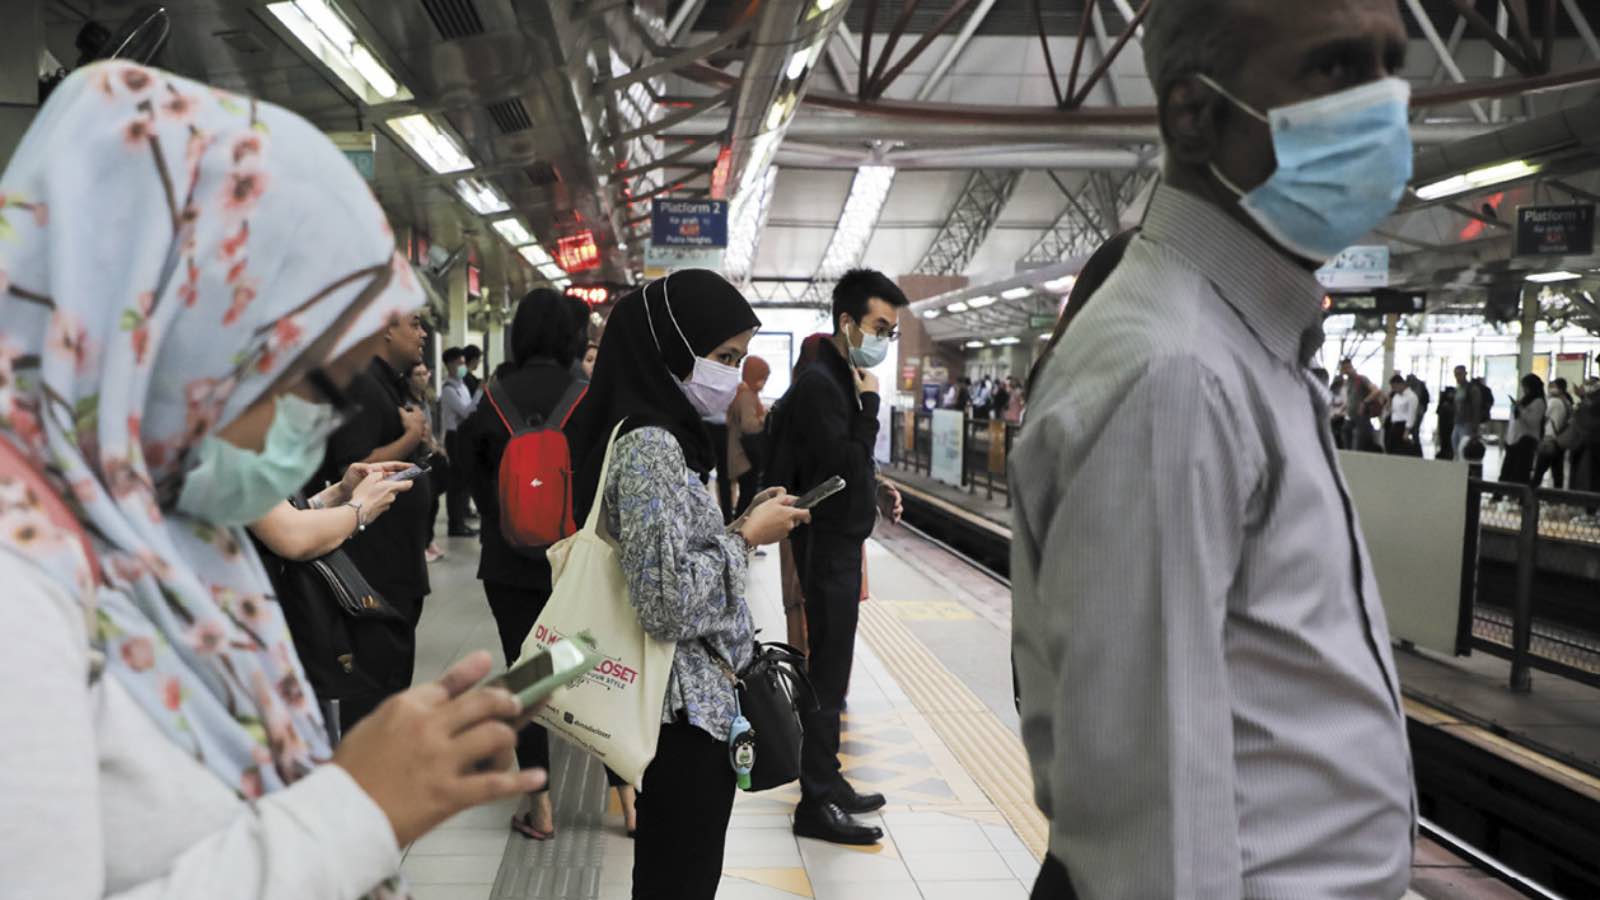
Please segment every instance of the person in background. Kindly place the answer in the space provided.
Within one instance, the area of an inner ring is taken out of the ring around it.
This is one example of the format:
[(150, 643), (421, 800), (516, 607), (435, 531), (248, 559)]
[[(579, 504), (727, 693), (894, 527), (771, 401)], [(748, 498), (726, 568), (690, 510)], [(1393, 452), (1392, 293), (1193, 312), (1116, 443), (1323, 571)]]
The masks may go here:
[(951, 407), (968, 415), (972, 415), (973, 393), (973, 385), (970, 377), (964, 376), (959, 379), (955, 405)]
[[(754, 636), (746, 595), (749, 551), (778, 541), (810, 516), (778, 491), (762, 492), (746, 516), (727, 528), (706, 483), (716, 465), (716, 452), (705, 418), (731, 405), (740, 379), (739, 365), (760, 322), (742, 295), (716, 272), (692, 269), (673, 273), (621, 299), (611, 315), (589, 393), (566, 428), (575, 468), (574, 514), (582, 521), (598, 502), (609, 534), (615, 535), (631, 602), (647, 634), (676, 644), (656, 755), (645, 772), (639, 799), (632, 896), (636, 900), (710, 900), (717, 893), (736, 782), (727, 744), (737, 708), (732, 672), (742, 671), (752, 657)], [(607, 446), (616, 432), (612, 464), (604, 476)]]
[(735, 517), (743, 515), (760, 490), (766, 458), (764, 435), (767, 413), (760, 397), (770, 375), (770, 366), (763, 358), (753, 356), (746, 358), (737, 395), (728, 410), (727, 423), (729, 436), (728, 449), (730, 476), (736, 481)]
[(808, 670), (818, 700), (817, 710), (806, 713), (801, 777), (802, 799), (793, 819), (795, 834), (846, 844), (871, 844), (882, 838), (881, 829), (858, 822), (853, 816), (882, 808), (886, 799), (880, 794), (860, 794), (841, 774), (839, 758), (841, 711), (851, 672), (861, 596), (863, 544), (876, 525), (879, 487), (873, 454), (878, 433), (879, 385), (871, 369), (883, 362), (897, 334), (898, 315), (909, 301), (892, 280), (875, 270), (859, 269), (848, 272), (834, 285), (832, 312), (833, 334), (787, 392), (782, 416), (774, 432), (774, 459), (786, 459), (767, 480), (801, 494), (837, 475), (846, 480), (846, 488), (813, 508), (813, 524), (791, 537), (805, 602), (809, 644)]
[(592, 379), (595, 363), (597, 359), (599, 351), (599, 344), (591, 341), (587, 343), (580, 361), (582, 374), (585, 379)]
[[(54, 89), (0, 177), (11, 229), (0, 250), (10, 290), (0, 296), (6, 378), (0, 413), (0, 625), (9, 643), (0, 658), (1, 894), (17, 898), (232, 900), (393, 898), (402, 848), (463, 809), (532, 788), (543, 773), (507, 773), (517, 701), (501, 690), (469, 691), (490, 669), (487, 654), (476, 654), (376, 710), (333, 748), (243, 525), (266, 514), (315, 470), (337, 401), (319, 383), (341, 393), (374, 353), (385, 321), (425, 299), (367, 185), (319, 129), (280, 108), (124, 61), (81, 67)], [(196, 199), (176, 231), (164, 184)], [(235, 240), (248, 224), (248, 264)], [(128, 122), (145, 128), (130, 146)]]
[(1384, 449), (1388, 455), (1420, 455), (1420, 445), (1415, 435), (1420, 414), (1420, 401), (1404, 377), (1397, 373), (1390, 380), (1390, 391), (1385, 418)]
[(1005, 418), (1008, 423), (1014, 426), (1020, 425), (1023, 419), (1025, 406), (1025, 392), (1022, 384), (1014, 375), (1008, 378), (1009, 384), (1009, 400), (1005, 412)]
[(1567, 454), (1566, 443), (1570, 437), (1566, 434), (1573, 424), (1572, 419), (1573, 405), (1568, 390), (1568, 382), (1563, 378), (1556, 378), (1550, 382), (1547, 400), (1547, 410), (1542, 437), (1538, 448), (1535, 468), (1531, 483), (1535, 486), (1542, 486), (1547, 471), (1552, 475), (1554, 487), (1559, 490), (1565, 487)]
[[(456, 472), (469, 489), (481, 515), (481, 553), (477, 572), (497, 626), (507, 668), (518, 661), (527, 635), (548, 602), (552, 589), (551, 565), (543, 552), (522, 552), (508, 544), (500, 528), (498, 478), (501, 459), (511, 435), (491, 399), (506, 397), (524, 417), (536, 416), (547, 422), (574, 381), (571, 371), (580, 323), (574, 321), (567, 299), (552, 289), (535, 289), (518, 302), (511, 325), (509, 370), (498, 374), (486, 389), (491, 392), (459, 426), (456, 444), (458, 459)], [(527, 797), (511, 821), (511, 828), (529, 839), (547, 840), (556, 833), (550, 797), (547, 788)], [(522, 769), (549, 769), (550, 755), (548, 732), (541, 725), (529, 724), (518, 733), (517, 760)]]
[(1009, 412), (1011, 401), (1010, 375), (996, 380), (991, 402), (992, 418), (1004, 420)]
[[(808, 653), (808, 641), (806, 625), (804, 597), (791, 541), (786, 538), (779, 543), (782, 603), (786, 618), (787, 643), (804, 653)], [(821, 352), (821, 348), (832, 336), (825, 332), (813, 334), (802, 340), (796, 362), (791, 373), (791, 385), (796, 381), (805, 367), (815, 362)], [(780, 399), (769, 412), (769, 419), (773, 418), (784, 402)], [(769, 447), (769, 452), (784, 452), (782, 447)], [(956, 391), (956, 382), (952, 381), (950, 391)]]
[[(1574, 448), (1572, 456), (1570, 486), (1573, 491), (1600, 492), (1600, 377), (1590, 377), (1580, 390), (1572, 421), (1576, 432), (1572, 441)], [(1596, 510), (1591, 507), (1587, 512), (1592, 523)]]
[[(449, 458), (435, 428), (436, 413), (439, 408), (438, 399), (435, 395), (432, 382), (432, 373), (426, 363), (420, 362), (410, 371), (409, 386), (411, 402), (429, 413), (427, 431), (424, 438), (424, 449), (420, 459), (441, 471), (448, 470)], [(436, 562), (445, 555), (435, 540), (436, 526), (444, 478), (438, 478), (430, 494), (430, 504), (427, 526), (428, 542), (425, 549), (425, 559), (430, 564)]]
[(1329, 388), (1331, 398), (1329, 402), (1329, 419), (1335, 445), (1339, 449), (1349, 449), (1347, 438), (1347, 413), (1346, 408), (1347, 396), (1345, 376), (1341, 375), (1334, 376)]
[(971, 398), (971, 416), (977, 420), (985, 420), (989, 418), (993, 401), (992, 379), (988, 376), (984, 376), (977, 386)]
[(1437, 412), (1437, 426), (1435, 438), (1436, 446), (1436, 460), (1454, 460), (1456, 451), (1454, 441), (1457, 411), (1457, 389), (1453, 387), (1446, 387), (1442, 390)]
[[(355, 413), (327, 438), (327, 451), (317, 475), (302, 492), (313, 495), (325, 485), (340, 481), (353, 463), (418, 462), (426, 457), (427, 413), (411, 401), (408, 373), (422, 359), (426, 332), (419, 312), (389, 325), (374, 343), (371, 361), (346, 390)], [(415, 479), (411, 490), (399, 495), (385, 517), (369, 524), (345, 544), (346, 553), (372, 587), (414, 626), (420, 621), (424, 599), (431, 589), (425, 553), (430, 527), (426, 519), (431, 503), (430, 473), (424, 472)]]
[(1533, 473), (1538, 445), (1545, 431), (1547, 405), (1544, 382), (1537, 375), (1530, 373), (1523, 376), (1520, 382), (1521, 393), (1515, 403), (1505, 439), (1505, 453), (1499, 481), (1520, 484), (1533, 484)]
[(446, 375), (441, 394), (441, 423), (447, 455), (451, 461), (447, 484), (446, 500), (447, 534), (451, 537), (474, 537), (479, 533), (467, 523), (470, 488), (460, 470), (460, 453), (457, 445), (459, 428), (473, 411), (473, 387), (466, 382), (470, 372), (464, 349), (451, 347), (445, 350), (442, 357)]
[(1466, 443), (1480, 435), (1482, 423), (1489, 418), (1485, 395), (1478, 382), (1470, 379), (1467, 367), (1459, 365), (1452, 372), (1456, 383), (1454, 424), (1450, 439), (1453, 456), (1460, 456)]
[(1432, 394), (1426, 384), (1416, 374), (1406, 375), (1406, 383), (1418, 400), (1418, 410), (1416, 432), (1419, 450), (1420, 446), (1421, 424), (1425, 419), (1432, 406)]
[(473, 343), (462, 348), (463, 355), (462, 359), (467, 371), (460, 377), (467, 388), (469, 398), (477, 398), (481, 384), (477, 373), (482, 363), (483, 355), (482, 349)]
[[(1399, 78), (1409, 40), (1394, 0), (1285, 3), (1262, 0), (1165, 0), (1150, 4), (1142, 44), (1163, 138), (1163, 177), (1121, 262), (1046, 365), (1013, 457), (1013, 634), (1022, 705), (1021, 727), (1040, 807), (1050, 824), (1050, 857), (1032, 894), (1037, 898), (1402, 897), (1411, 881), (1415, 802), (1405, 719), (1381, 597), (1329, 432), (1326, 394), (1307, 369), (1321, 346), (1323, 289), (1313, 272), (1392, 213), (1412, 175), (1407, 83)], [(1374, 393), (1368, 384), (1349, 411), (1360, 418)]]
[(1382, 413), (1385, 401), (1382, 391), (1368, 379), (1356, 372), (1352, 360), (1347, 358), (1340, 361), (1340, 373), (1345, 379), (1345, 405), (1346, 427), (1345, 448), (1367, 452), (1376, 452), (1380, 450), (1371, 420)]

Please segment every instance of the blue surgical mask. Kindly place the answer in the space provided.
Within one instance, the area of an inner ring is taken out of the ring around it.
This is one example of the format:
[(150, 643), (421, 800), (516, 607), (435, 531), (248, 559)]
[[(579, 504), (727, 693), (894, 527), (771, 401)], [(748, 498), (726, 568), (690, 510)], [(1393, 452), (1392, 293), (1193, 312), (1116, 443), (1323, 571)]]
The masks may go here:
[[(661, 281), (665, 309), (669, 319), (693, 358), (693, 367), (688, 381), (673, 379), (694, 410), (705, 420), (725, 415), (735, 398), (742, 379), (741, 370), (694, 354), (694, 349), (678, 324), (671, 306), (667, 275)], [(652, 315), (648, 309), (648, 284), (645, 289), (645, 308), (652, 335), (660, 352), (659, 338), (656, 338)]]
[(1240, 101), (1210, 77), (1198, 77), (1232, 103), (1270, 126), (1277, 168), (1266, 181), (1246, 193), (1211, 164), (1212, 175), (1240, 198), (1240, 206), (1277, 243), (1305, 259), (1319, 263), (1331, 258), (1378, 225), (1395, 209), (1412, 174), (1413, 153), (1408, 120), (1409, 83), (1392, 77), (1262, 113)]
[(248, 525), (261, 519), (282, 501), (301, 489), (317, 470), (323, 459), (327, 438), (336, 420), (329, 405), (313, 404), (288, 394), (277, 399), (272, 422), (260, 453), (242, 449), (210, 434), (197, 447), (198, 465), (187, 473), (177, 503), (178, 511), (218, 526)]
[(857, 331), (862, 334), (862, 342), (860, 347), (853, 346), (849, 349), (852, 364), (861, 368), (871, 369), (882, 363), (887, 355), (890, 343), (889, 339), (878, 335), (861, 332), (860, 326), (855, 326)]
[(464, 380), (469, 371), (467, 365), (458, 365), (455, 369), (455, 376), (457, 379)]

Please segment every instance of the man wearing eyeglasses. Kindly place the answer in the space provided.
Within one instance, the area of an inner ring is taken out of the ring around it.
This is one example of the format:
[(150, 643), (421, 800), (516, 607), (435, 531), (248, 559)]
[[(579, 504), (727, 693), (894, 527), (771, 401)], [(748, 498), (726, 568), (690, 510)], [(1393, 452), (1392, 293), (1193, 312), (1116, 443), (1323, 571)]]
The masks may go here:
[(839, 764), (840, 716), (851, 671), (862, 582), (863, 543), (871, 534), (879, 511), (874, 449), (879, 431), (880, 385), (870, 370), (883, 362), (896, 338), (899, 310), (909, 305), (906, 296), (888, 277), (877, 271), (863, 269), (847, 272), (833, 291), (833, 332), (814, 364), (805, 367), (775, 412), (773, 467), (768, 481), (801, 494), (838, 475), (848, 486), (813, 509), (811, 525), (797, 529), (791, 539), (805, 602), (809, 643), (809, 675), (817, 695), (818, 709), (807, 716), (802, 761), (802, 799), (794, 819), (795, 834), (843, 844), (872, 844), (881, 839), (881, 829), (858, 822), (853, 816), (875, 811), (886, 803), (882, 794), (859, 794), (844, 778)]

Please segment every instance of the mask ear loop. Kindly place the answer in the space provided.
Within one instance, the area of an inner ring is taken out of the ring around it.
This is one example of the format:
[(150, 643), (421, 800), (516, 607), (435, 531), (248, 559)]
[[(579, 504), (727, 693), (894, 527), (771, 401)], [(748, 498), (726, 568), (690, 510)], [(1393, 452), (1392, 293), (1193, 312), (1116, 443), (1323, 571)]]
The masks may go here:
[[(668, 366), (653, 322), (653, 315), (649, 309), (648, 288), (653, 284), (661, 284), (663, 292), (664, 304), (669, 319), (690, 353), (692, 366), (696, 355), (677, 322), (670, 306), (670, 293), (668, 289), (669, 274), (656, 281), (646, 285), (641, 295), (644, 302), (647, 318), (653, 341), (657, 347), (658, 355), (664, 367), (668, 368), (669, 375), (673, 374)], [(678, 377), (673, 375), (674, 379)]]
[[(1203, 73), (1195, 73), (1196, 78), (1243, 111), (1270, 127), (1271, 123), (1267, 116), (1240, 100), (1210, 76)], [(1207, 163), (1211, 173), (1227, 188), (1238, 197), (1242, 198), (1248, 193), (1222, 173), (1214, 161)]]

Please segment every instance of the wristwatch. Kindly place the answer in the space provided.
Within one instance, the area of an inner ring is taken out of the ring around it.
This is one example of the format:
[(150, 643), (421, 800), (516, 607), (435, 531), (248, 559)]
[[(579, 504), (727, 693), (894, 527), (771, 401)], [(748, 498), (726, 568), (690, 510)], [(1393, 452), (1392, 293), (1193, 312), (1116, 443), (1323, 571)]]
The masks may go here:
[(364, 516), (363, 504), (354, 500), (350, 500), (343, 504), (355, 510), (357, 524), (356, 529), (351, 535), (351, 539), (357, 534), (364, 532), (366, 527), (366, 522)]

